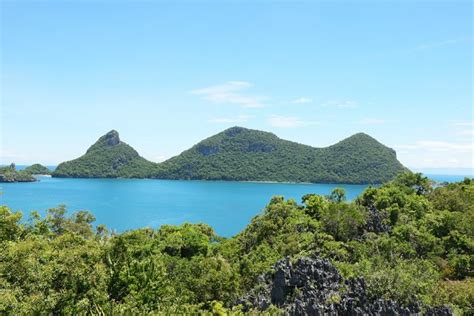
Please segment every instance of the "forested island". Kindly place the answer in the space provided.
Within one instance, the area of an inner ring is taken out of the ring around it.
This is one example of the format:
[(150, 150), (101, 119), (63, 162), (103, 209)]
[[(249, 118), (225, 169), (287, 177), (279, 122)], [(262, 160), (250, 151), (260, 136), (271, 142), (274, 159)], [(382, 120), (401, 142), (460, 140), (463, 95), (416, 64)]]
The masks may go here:
[(207, 224), (164, 225), (156, 229), (145, 228), (112, 234), (104, 225), (93, 226), (94, 216), (84, 210), (68, 216), (64, 205), (47, 211), (45, 218), (34, 212), (25, 221), (21, 212), (14, 212), (4, 205), (0, 209), (0, 314), (175, 314), (211, 313), (216, 315), (235, 314), (298, 314), (385, 315), (389, 314), (472, 315), (474, 311), (474, 180), (468, 179), (458, 183), (435, 185), (420, 174), (404, 173), (392, 181), (377, 187), (368, 187), (355, 201), (345, 201), (345, 191), (336, 188), (329, 196), (309, 194), (303, 196), (300, 203), (277, 196), (273, 197), (262, 213), (255, 217), (243, 231), (231, 238), (219, 238)]
[(33, 175), (49, 175), (51, 174), (51, 170), (46, 167), (42, 165), (37, 163), (38, 164), (34, 164), (25, 168), (24, 171), (29, 173)]
[(120, 140), (118, 132), (113, 130), (103, 136), (87, 150), (85, 154), (77, 159), (59, 164), (52, 176), (57, 177), (113, 178), (140, 178), (214, 180), (256, 181), (330, 183), (381, 183), (392, 180), (395, 176), (407, 170), (397, 159), (395, 151), (387, 147), (368, 135), (362, 133), (356, 134), (334, 145), (323, 148), (317, 148), (281, 139), (271, 133), (239, 127), (233, 127), (204, 140), (177, 156), (160, 163), (153, 163), (143, 158), (130, 146)]
[(0, 167), (0, 182), (32, 182), (36, 181), (36, 178), (32, 176), (33, 175), (29, 172), (24, 170), (17, 170), (15, 164), (13, 163), (8, 166)]
[(32, 175), (51, 175), (51, 170), (44, 166), (40, 164), (34, 164), (29, 166), (22, 170), (17, 170), (16, 165), (13, 163), (8, 166), (0, 166), (0, 182), (34, 182), (38, 180)]

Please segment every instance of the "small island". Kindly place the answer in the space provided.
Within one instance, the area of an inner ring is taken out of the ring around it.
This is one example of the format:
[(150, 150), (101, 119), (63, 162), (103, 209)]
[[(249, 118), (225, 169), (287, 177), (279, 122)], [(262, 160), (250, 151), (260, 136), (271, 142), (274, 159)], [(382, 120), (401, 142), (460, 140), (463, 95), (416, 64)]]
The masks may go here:
[(16, 165), (13, 163), (8, 166), (4, 167), (0, 167), (0, 182), (33, 182), (38, 180), (36, 178), (32, 176), (32, 174), (27, 171), (23, 170), (16, 170)]
[(46, 167), (42, 165), (37, 163), (38, 164), (34, 164), (24, 169), (24, 171), (29, 173), (33, 175), (51, 175), (51, 170)]

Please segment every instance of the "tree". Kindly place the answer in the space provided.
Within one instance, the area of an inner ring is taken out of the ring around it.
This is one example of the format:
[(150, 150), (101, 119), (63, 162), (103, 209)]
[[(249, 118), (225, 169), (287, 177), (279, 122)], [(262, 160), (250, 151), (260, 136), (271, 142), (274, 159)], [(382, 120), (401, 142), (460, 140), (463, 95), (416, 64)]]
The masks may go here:
[(329, 202), (327, 198), (323, 196), (314, 194), (310, 194), (303, 196), (302, 200), (306, 207), (305, 210), (307, 214), (314, 218), (319, 220), (321, 218), (321, 214), (325, 212), (329, 206)]
[(417, 195), (424, 195), (428, 194), (431, 190), (430, 180), (426, 177), (419, 173), (405, 172), (397, 177), (394, 181), (395, 184), (409, 188), (413, 189)]
[(4, 206), (0, 206), (0, 242), (3, 242), (17, 239), (20, 235), (22, 228), (19, 223), (22, 217), (22, 213), (18, 212), (12, 213), (8, 207)]
[(346, 193), (344, 189), (342, 188), (334, 188), (329, 196), (329, 200), (333, 202), (340, 203), (346, 200)]

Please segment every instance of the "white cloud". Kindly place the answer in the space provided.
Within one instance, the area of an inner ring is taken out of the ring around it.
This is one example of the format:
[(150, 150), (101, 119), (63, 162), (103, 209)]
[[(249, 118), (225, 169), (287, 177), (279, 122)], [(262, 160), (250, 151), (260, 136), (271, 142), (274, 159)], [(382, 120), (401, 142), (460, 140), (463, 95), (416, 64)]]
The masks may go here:
[(269, 98), (263, 96), (247, 95), (241, 91), (247, 89), (252, 86), (250, 83), (242, 81), (230, 81), (223, 84), (208, 87), (192, 90), (191, 93), (197, 95), (202, 96), (206, 100), (210, 101), (214, 103), (221, 103), (236, 104), (241, 106), (245, 108), (260, 108), (265, 106), (263, 102)]
[(444, 151), (463, 153), (468, 153), (474, 151), (474, 143), (457, 143), (441, 141), (433, 141), (428, 140), (424, 141), (419, 141), (414, 144), (404, 145), (397, 145), (393, 147), (403, 149), (419, 149), (427, 151), (437, 152)]
[(459, 37), (461, 38), (456, 38), (452, 39), (442, 40), (431, 42), (422, 43), (416, 46), (409, 48), (397, 50), (393, 51), (393, 53), (403, 53), (401, 54), (413, 53), (430, 50), (440, 48), (447, 46), (454, 45), (459, 43), (472, 41), (472, 38), (468, 37)]
[(468, 130), (457, 130), (455, 133), (456, 135), (461, 136), (474, 136), (474, 129), (470, 129)]
[(248, 122), (249, 119), (253, 117), (252, 116), (244, 115), (237, 115), (239, 116), (231, 117), (224, 117), (214, 118), (210, 120), (209, 121), (209, 122), (214, 123), (239, 123)]
[(290, 103), (295, 104), (302, 104), (311, 103), (312, 101), (312, 99), (307, 97), (300, 97), (291, 101), (290, 102)]
[(472, 40), (472, 38), (466, 37), (461, 37), (463, 38), (458, 38), (434, 42), (426, 43), (419, 45), (414, 49), (416, 50), (423, 50), (436, 48), (455, 44)]
[(420, 147), (428, 150), (435, 151), (447, 151), (464, 152), (468, 153), (473, 151), (474, 149), (474, 144), (472, 143), (453, 143), (441, 141), (420, 141), (419, 144)]
[(364, 118), (358, 121), (359, 124), (370, 125), (376, 125), (385, 124), (386, 122), (386, 120), (374, 118)]
[(271, 116), (267, 118), (267, 121), (270, 126), (281, 128), (287, 128), (302, 127), (319, 124), (317, 123), (319, 122), (301, 120), (301, 119), (297, 117), (287, 116), (275, 115), (271, 115)]
[(14, 163), (21, 164), (25, 161), (27, 157), (24, 155), (17, 152), (13, 150), (5, 148), (1, 150), (0, 155), (1, 159), (0, 164), (2, 164), (9, 165), (7, 164)]
[(357, 102), (349, 100), (344, 100), (340, 101), (336, 100), (331, 100), (322, 104), (323, 106), (341, 108), (354, 108), (358, 107), (358, 106)]
[(474, 144), (471, 142), (453, 142), (426, 140), (422, 140), (411, 144), (397, 145), (393, 146), (397, 151), (400, 161), (407, 166), (415, 168), (473, 168)]
[(14, 163), (17, 165), (29, 165), (40, 162), (45, 165), (56, 165), (59, 158), (61, 162), (67, 159), (64, 158), (62, 159), (56, 155), (49, 152), (50, 151), (39, 152), (31, 148), (24, 151), (25, 152), (20, 152), (14, 149), (8, 148), (0, 148), (0, 165)]
[(456, 121), (451, 124), (455, 126), (466, 127), (473, 127), (474, 125), (474, 121)]
[(474, 121), (452, 121), (450, 125), (454, 127), (454, 129), (453, 134), (459, 136), (473, 136), (474, 134)]

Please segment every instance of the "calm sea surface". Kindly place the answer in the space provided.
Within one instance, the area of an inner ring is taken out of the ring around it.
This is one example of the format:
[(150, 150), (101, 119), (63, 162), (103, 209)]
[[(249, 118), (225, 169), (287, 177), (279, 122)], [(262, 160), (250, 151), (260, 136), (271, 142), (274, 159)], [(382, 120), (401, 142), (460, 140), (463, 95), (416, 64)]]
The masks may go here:
[[(62, 204), (66, 205), (69, 211), (89, 210), (96, 216), (96, 224), (105, 224), (108, 228), (119, 232), (131, 229), (147, 226), (155, 228), (163, 224), (179, 224), (185, 222), (197, 223), (202, 222), (210, 224), (220, 236), (231, 236), (242, 230), (254, 216), (260, 213), (273, 195), (280, 195), (300, 201), (302, 196), (307, 193), (328, 194), (335, 187), (342, 187), (346, 190), (348, 199), (353, 199), (365, 189), (366, 185), (322, 184), (287, 184), (213, 181), (184, 181), (128, 179), (64, 179), (39, 176), (39, 182), (25, 183), (0, 183), (0, 205), (7, 205), (14, 210), (22, 210), (26, 216), (31, 210), (37, 210), (43, 215), (46, 209)], [(463, 176), (432, 176), (436, 181), (461, 181)]]

